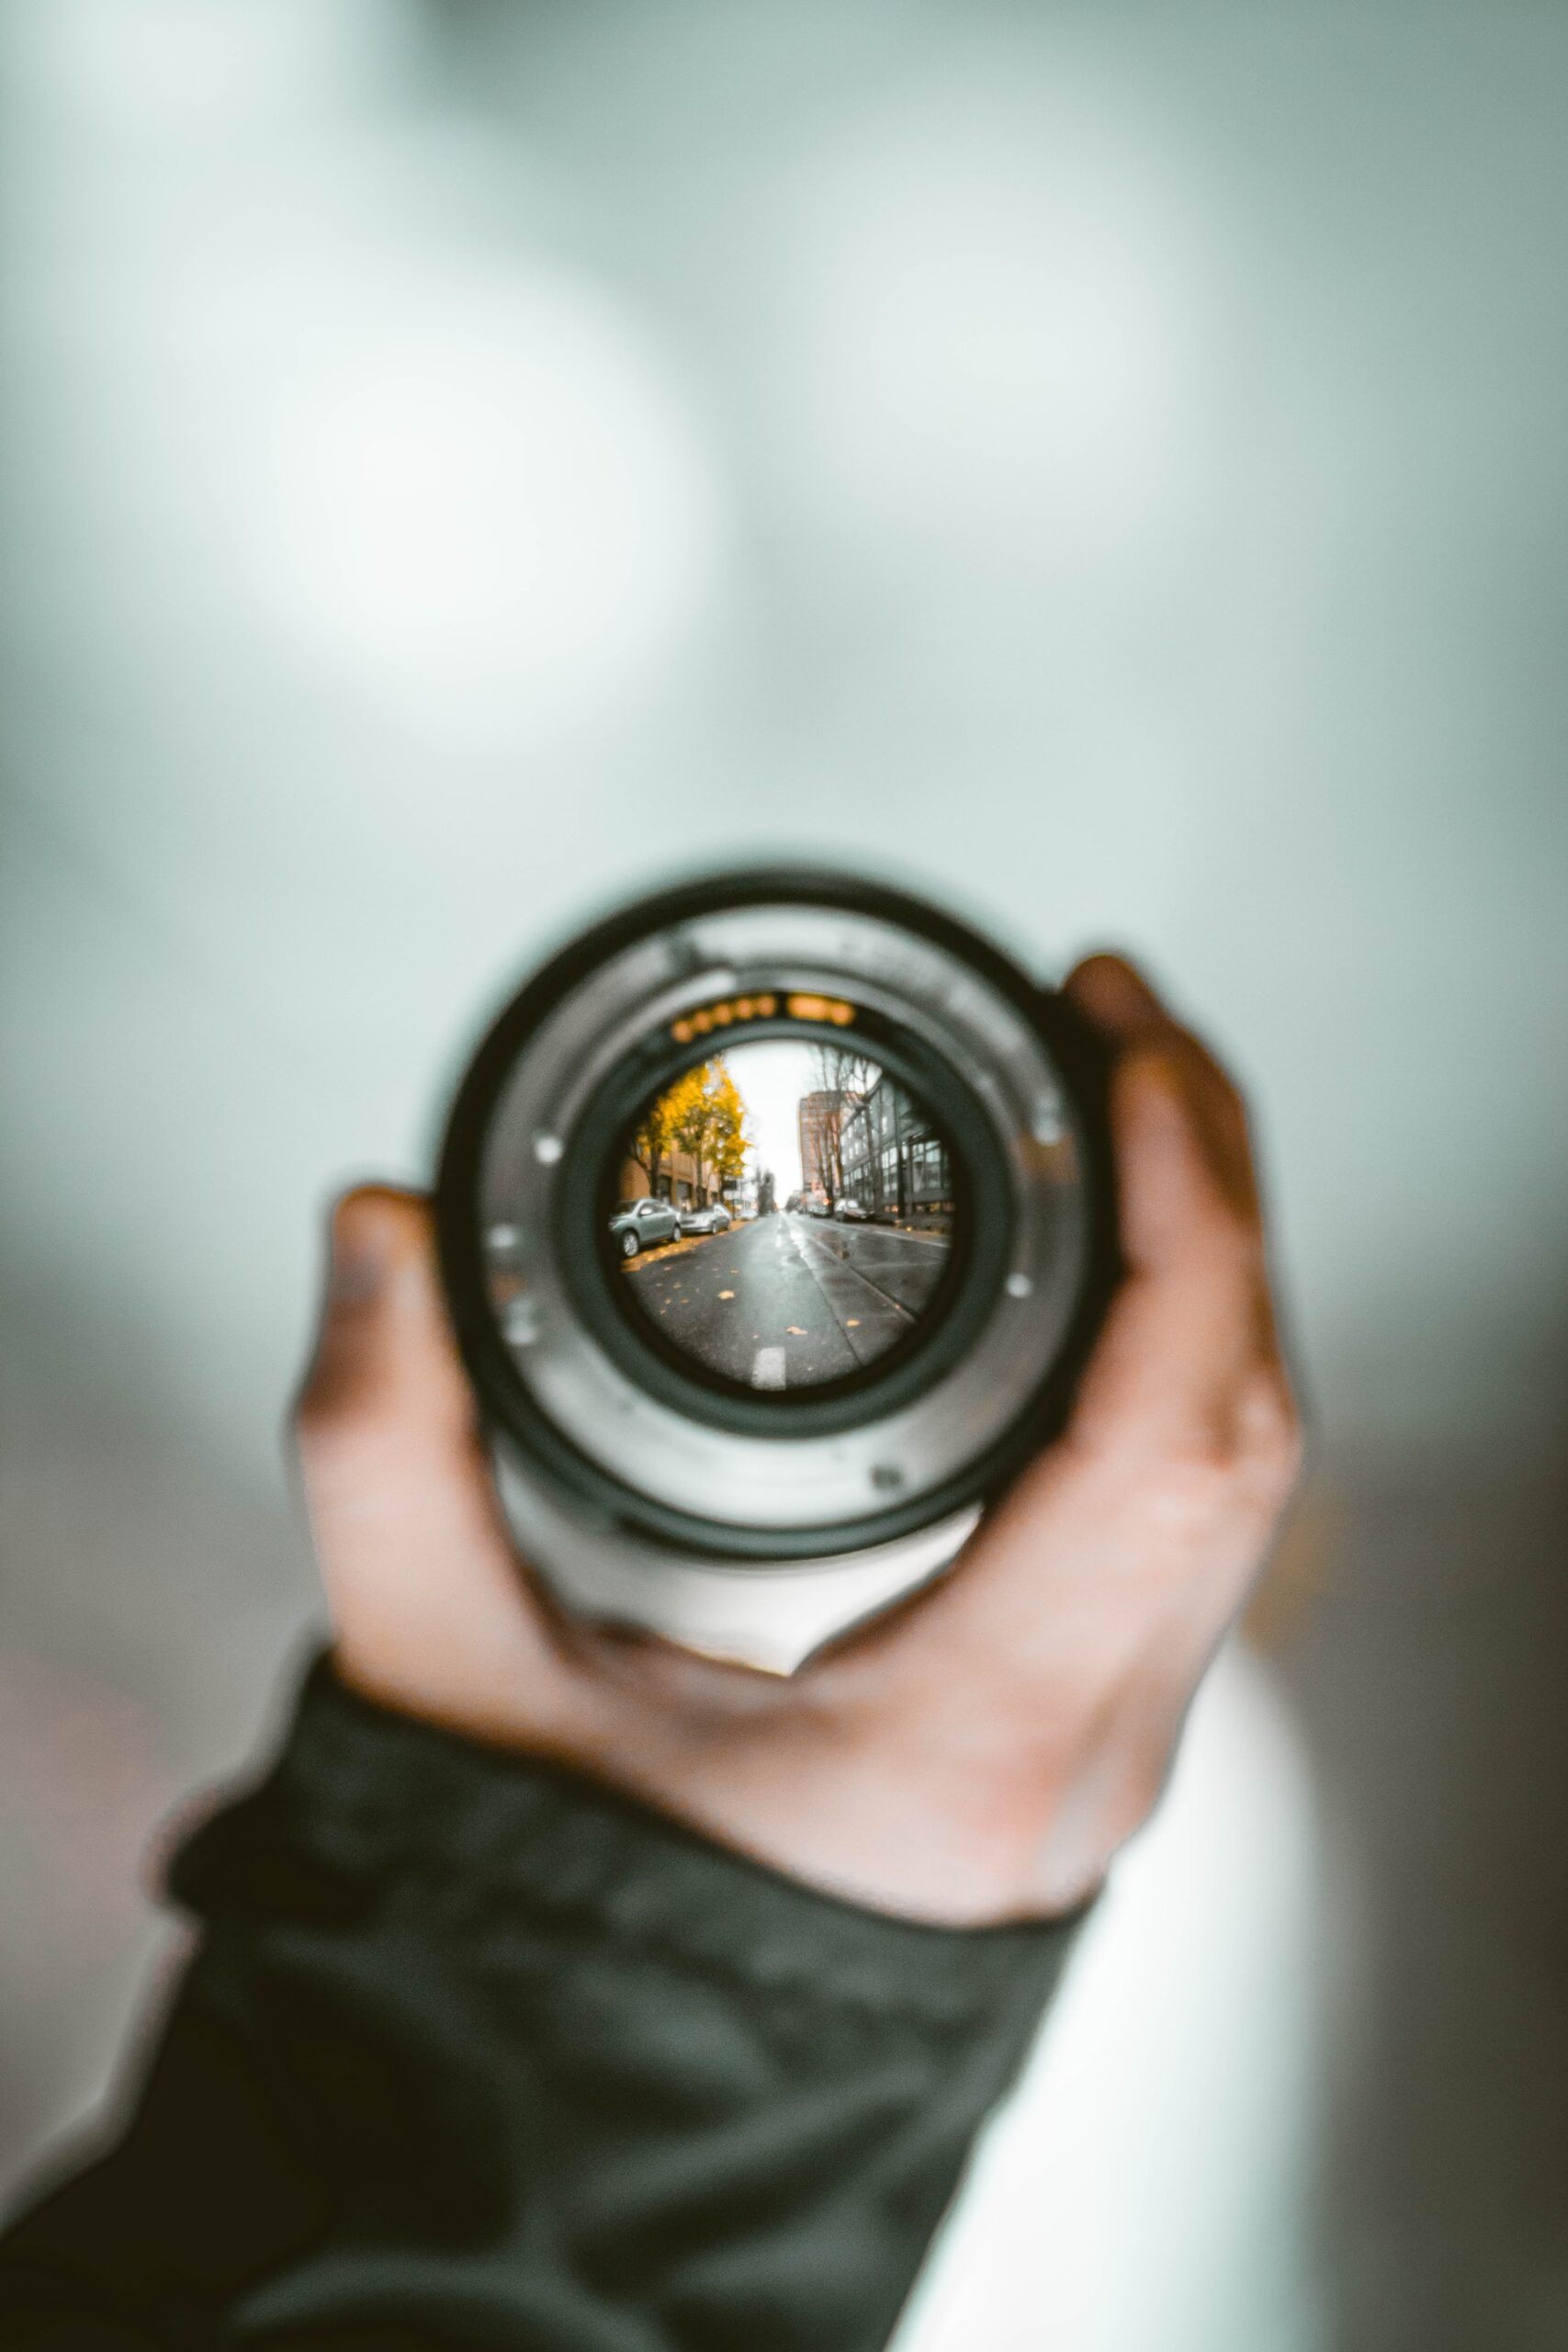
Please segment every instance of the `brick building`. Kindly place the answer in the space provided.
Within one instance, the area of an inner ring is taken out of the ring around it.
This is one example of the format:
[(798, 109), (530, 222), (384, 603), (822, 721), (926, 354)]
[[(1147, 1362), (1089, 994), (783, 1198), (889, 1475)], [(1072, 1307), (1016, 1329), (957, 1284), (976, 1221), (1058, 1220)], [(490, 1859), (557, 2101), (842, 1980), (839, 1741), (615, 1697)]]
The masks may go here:
[(797, 1107), (798, 1135), (803, 1192), (818, 1192), (830, 1199), (838, 1192), (839, 1138), (844, 1096), (838, 1091), (818, 1091), (802, 1097)]
[[(660, 1163), (657, 1189), (660, 1197), (681, 1206), (705, 1206), (720, 1195), (716, 1174), (705, 1165), (701, 1182), (694, 1155), (681, 1149), (665, 1153)], [(628, 1156), (622, 1164), (619, 1198), (629, 1202), (645, 1196), (655, 1189), (643, 1164)]]

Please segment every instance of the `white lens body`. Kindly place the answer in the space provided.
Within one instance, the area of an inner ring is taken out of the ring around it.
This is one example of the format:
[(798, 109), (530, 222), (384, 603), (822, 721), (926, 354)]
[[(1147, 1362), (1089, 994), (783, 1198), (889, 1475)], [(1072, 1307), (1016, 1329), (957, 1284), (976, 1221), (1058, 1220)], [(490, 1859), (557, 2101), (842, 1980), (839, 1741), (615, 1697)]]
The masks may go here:
[(653, 1633), (702, 1655), (780, 1676), (792, 1674), (825, 1645), (926, 1585), (951, 1566), (980, 1522), (978, 1503), (905, 1537), (861, 1551), (774, 1565), (670, 1550), (612, 1525), (592, 1523), (551, 1492), (501, 1440), (491, 1446), (497, 1494), (522, 1556), (569, 1610), (588, 1619)]

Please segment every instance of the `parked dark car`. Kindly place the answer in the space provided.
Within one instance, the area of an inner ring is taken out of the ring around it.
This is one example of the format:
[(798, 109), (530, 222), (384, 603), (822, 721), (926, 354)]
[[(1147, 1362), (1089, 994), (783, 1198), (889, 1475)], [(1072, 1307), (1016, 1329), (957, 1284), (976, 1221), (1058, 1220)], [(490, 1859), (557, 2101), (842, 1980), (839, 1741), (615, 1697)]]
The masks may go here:
[(681, 1232), (684, 1235), (708, 1235), (728, 1230), (732, 1221), (728, 1208), (722, 1203), (716, 1203), (705, 1207), (683, 1207), (678, 1213)]
[(610, 1220), (610, 1230), (623, 1257), (633, 1257), (643, 1248), (654, 1247), (678, 1238), (681, 1231), (679, 1213), (670, 1203), (647, 1195), (637, 1200), (622, 1202)]
[(844, 1221), (854, 1222), (869, 1221), (869, 1213), (854, 1197), (844, 1195), (838, 1200), (832, 1213), (835, 1217)]

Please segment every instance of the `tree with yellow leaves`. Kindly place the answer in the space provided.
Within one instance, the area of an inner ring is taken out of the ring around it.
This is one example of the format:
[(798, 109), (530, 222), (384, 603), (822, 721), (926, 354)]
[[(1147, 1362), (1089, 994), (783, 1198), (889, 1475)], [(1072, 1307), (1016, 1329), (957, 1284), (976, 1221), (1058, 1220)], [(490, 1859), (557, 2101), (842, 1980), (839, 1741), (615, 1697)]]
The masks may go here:
[(721, 1059), (714, 1066), (716, 1080), (712, 1096), (715, 1116), (711, 1157), (721, 1192), (725, 1184), (737, 1182), (742, 1174), (750, 1141), (745, 1105), (726, 1062)]
[(660, 1176), (665, 1159), (674, 1146), (674, 1121), (672, 1106), (676, 1089), (670, 1089), (655, 1099), (648, 1107), (631, 1140), (628, 1154), (647, 1173), (650, 1193), (657, 1194)]
[(709, 1170), (718, 1185), (739, 1178), (749, 1141), (743, 1101), (723, 1057), (695, 1067), (678, 1079), (653, 1107), (667, 1119), (667, 1148), (689, 1153), (694, 1163), (698, 1191), (705, 1190)]

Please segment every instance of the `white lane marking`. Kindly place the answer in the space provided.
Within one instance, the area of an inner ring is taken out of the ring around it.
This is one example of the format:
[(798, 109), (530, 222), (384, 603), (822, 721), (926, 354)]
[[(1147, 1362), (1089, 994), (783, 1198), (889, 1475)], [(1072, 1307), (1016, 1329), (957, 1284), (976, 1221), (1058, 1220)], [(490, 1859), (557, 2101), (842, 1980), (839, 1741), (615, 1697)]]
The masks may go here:
[(759, 1348), (754, 1357), (751, 1374), (751, 1385), (764, 1389), (783, 1389), (785, 1385), (785, 1351), (781, 1345)]

